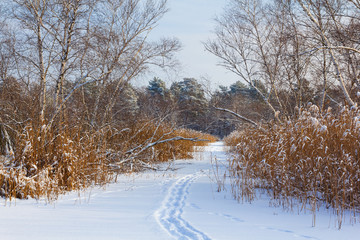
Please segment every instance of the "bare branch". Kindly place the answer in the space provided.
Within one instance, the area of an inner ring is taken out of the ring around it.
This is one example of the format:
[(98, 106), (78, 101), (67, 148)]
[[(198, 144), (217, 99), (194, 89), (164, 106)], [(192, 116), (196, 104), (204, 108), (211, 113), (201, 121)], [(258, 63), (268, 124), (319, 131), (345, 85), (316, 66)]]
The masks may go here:
[(228, 109), (220, 108), (215, 107), (215, 109), (221, 111), (229, 113), (238, 118), (253, 125), (257, 127), (259, 127), (257, 123), (249, 119), (234, 112)]

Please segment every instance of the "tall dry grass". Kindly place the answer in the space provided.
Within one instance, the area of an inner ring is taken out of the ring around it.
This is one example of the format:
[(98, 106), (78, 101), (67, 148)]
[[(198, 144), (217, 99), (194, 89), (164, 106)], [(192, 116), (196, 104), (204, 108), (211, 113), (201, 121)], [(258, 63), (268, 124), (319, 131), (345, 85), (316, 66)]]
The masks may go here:
[[(112, 132), (107, 136), (108, 148), (108, 155), (112, 160), (114, 166), (120, 166), (127, 169), (127, 171), (136, 171), (140, 170), (144, 167), (151, 167), (152, 163), (164, 162), (175, 159), (192, 158), (191, 154), (194, 146), (203, 146), (218, 139), (214, 136), (189, 129), (177, 128), (170, 124), (165, 122), (159, 122), (158, 120), (148, 121), (142, 120), (144, 121), (138, 121), (128, 126), (119, 133), (115, 134)], [(193, 141), (189, 140), (180, 140), (166, 141), (177, 137), (181, 137), (187, 139), (193, 139)]]
[(301, 210), (306, 210), (310, 206), (313, 216), (313, 225), (316, 221), (316, 211), (322, 206), (333, 209), (337, 217), (339, 229), (341, 226), (345, 210), (352, 211), (353, 221), (358, 214), (360, 209), (360, 110), (355, 108), (351, 109), (345, 108), (338, 114), (333, 114), (330, 110), (321, 114), (316, 106), (312, 106), (306, 109), (300, 109), (297, 117), (281, 125), (275, 124), (264, 126), (260, 129), (250, 129), (231, 134), (225, 141), (228, 145), (233, 146), (234, 157), (231, 161), (229, 169), (232, 179), (232, 187), (234, 196), (239, 200), (245, 200), (252, 201), (256, 196), (256, 188), (266, 189), (272, 198), (285, 208), (292, 208), (298, 205)]
[(53, 200), (60, 194), (66, 191), (83, 189), (94, 183), (107, 183), (112, 177), (108, 172), (108, 169), (105, 152), (105, 145), (101, 141), (102, 136), (98, 133), (80, 135), (77, 129), (72, 129), (72, 133), (65, 131), (55, 134), (54, 130), (47, 130), (44, 128), (35, 128), (29, 124), (22, 131), (16, 140), (16, 150), (13, 156), (9, 156), (6, 160), (0, 163), (0, 195), (9, 199), (16, 198), (39, 198), (44, 196), (49, 200)]
[(172, 141), (156, 144), (152, 147), (146, 148), (148, 144), (178, 136), (185, 138), (203, 138), (214, 141), (212, 136), (185, 129), (174, 130), (169, 124), (152, 121), (147, 122), (143, 121), (128, 126), (119, 130), (109, 127), (98, 130), (84, 130), (81, 125), (72, 127), (65, 125), (60, 128), (41, 126), (30, 122), (18, 130), (18, 134), (15, 140), (15, 151), (13, 155), (0, 158), (0, 195), (10, 200), (16, 198), (45, 198), (50, 201), (56, 199), (58, 195), (68, 191), (84, 189), (92, 185), (102, 185), (115, 180), (117, 174), (127, 172), (141, 170), (159, 161), (167, 161), (177, 158), (189, 157), (192, 147), (200, 143), (191, 141)]

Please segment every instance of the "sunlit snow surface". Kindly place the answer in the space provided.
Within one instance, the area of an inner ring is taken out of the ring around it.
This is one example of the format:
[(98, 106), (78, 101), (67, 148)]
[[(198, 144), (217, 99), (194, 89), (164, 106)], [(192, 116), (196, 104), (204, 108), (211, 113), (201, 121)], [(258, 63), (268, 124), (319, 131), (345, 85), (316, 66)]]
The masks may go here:
[(259, 239), (318, 239), (331, 240), (360, 239), (360, 223), (352, 225), (347, 218), (340, 231), (335, 227), (336, 219), (323, 209), (316, 216), (316, 227), (312, 227), (312, 217), (311, 213), (286, 212), (279, 208), (269, 207), (269, 200), (265, 195), (251, 204), (246, 203), (240, 204), (232, 199), (229, 186), (227, 186), (228, 192), (217, 192), (217, 186), (214, 182), (213, 169), (211, 165), (211, 159), (216, 159), (220, 162), (225, 162), (226, 158), (222, 143), (218, 142), (206, 147), (204, 153), (194, 153), (196, 159), (187, 161), (181, 160), (169, 165), (163, 165), (162, 169), (171, 168), (167, 171), (149, 172), (128, 176), (119, 177), (118, 182), (101, 189), (95, 188), (79, 194), (73, 193), (63, 196), (56, 202), (47, 205), (45, 201), (25, 200), (10, 203), (0, 199), (0, 240), (22, 239), (26, 240), (71, 239), (107, 239), (144, 239), (148, 240), (171, 239), (244, 239), (248, 240)]

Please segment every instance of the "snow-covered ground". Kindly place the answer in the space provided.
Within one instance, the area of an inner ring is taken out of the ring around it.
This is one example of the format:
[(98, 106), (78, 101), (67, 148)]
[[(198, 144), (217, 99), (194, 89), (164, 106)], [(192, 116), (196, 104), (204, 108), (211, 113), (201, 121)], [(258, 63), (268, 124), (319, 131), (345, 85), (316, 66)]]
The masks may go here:
[(335, 226), (336, 219), (324, 210), (318, 213), (316, 219), (316, 227), (312, 227), (312, 213), (285, 212), (280, 208), (269, 207), (269, 200), (265, 195), (251, 204), (246, 203), (240, 204), (232, 199), (229, 192), (217, 192), (217, 186), (214, 180), (211, 159), (216, 157), (218, 161), (225, 161), (226, 157), (222, 143), (218, 142), (206, 147), (204, 153), (195, 153), (195, 160), (182, 160), (176, 161), (170, 165), (163, 165), (162, 168), (171, 168), (166, 171), (149, 172), (119, 177), (118, 182), (101, 189), (95, 188), (82, 193), (71, 193), (61, 197), (55, 203), (47, 204), (43, 201), (27, 200), (20, 200), (10, 203), (0, 199), (0, 239), (9, 240), (15, 239), (36, 240), (47, 239), (84, 239), (88, 240), (97, 239), (122, 239), (126, 240), (135, 239), (157, 240), (164, 239), (271, 239), (321, 239), (332, 240), (359, 239), (360, 233), (360, 223), (353, 225), (347, 219), (340, 231)]

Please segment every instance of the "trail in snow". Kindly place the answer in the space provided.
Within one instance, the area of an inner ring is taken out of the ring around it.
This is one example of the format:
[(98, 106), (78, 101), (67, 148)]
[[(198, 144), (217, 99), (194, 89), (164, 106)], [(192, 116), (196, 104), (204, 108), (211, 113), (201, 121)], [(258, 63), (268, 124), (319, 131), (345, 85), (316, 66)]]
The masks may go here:
[(191, 174), (177, 180), (170, 188), (161, 206), (155, 213), (155, 217), (160, 225), (172, 236), (177, 239), (202, 240), (210, 240), (210, 238), (204, 233), (195, 228), (188, 222), (182, 218), (183, 209), (185, 205), (186, 198), (189, 193), (189, 188), (192, 182), (196, 180), (200, 176), (199, 172), (195, 174)]
[[(60, 199), (52, 204), (32, 199), (24, 200), (17, 200), (10, 205), (0, 198), (0, 239), (13, 240), (25, 239), (30, 240), (97, 240), (101, 239), (112, 240), (137, 240), (141, 239), (152, 240), (186, 239), (197, 240), (236, 240), (240, 239), (267, 240), (309, 239), (324, 240), (350, 240), (357, 239), (360, 234), (359, 223), (354, 225), (346, 219), (340, 232), (333, 223), (337, 220), (331, 217), (331, 210), (321, 209), (317, 215), (317, 222), (316, 227), (312, 227), (312, 213), (305, 213), (287, 212), (280, 208), (269, 207), (269, 196), (261, 195), (253, 202), (240, 204), (231, 197), (231, 186), (227, 178), (224, 187), (229, 191), (217, 192), (217, 177), (223, 176), (226, 169), (227, 159), (226, 148), (221, 141), (194, 152), (194, 159), (182, 160), (176, 160), (171, 165), (171, 171), (161, 172), (155, 172), (149, 171), (136, 174), (119, 176), (117, 183), (109, 184), (105, 189), (96, 187), (83, 193), (74, 192), (63, 195)], [(211, 159), (216, 159), (220, 168), (213, 168)], [(169, 169), (169, 165), (164, 163), (163, 169)], [(359, 222), (359, 218), (353, 220)]]

